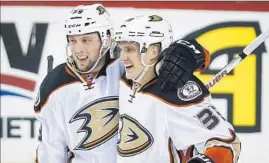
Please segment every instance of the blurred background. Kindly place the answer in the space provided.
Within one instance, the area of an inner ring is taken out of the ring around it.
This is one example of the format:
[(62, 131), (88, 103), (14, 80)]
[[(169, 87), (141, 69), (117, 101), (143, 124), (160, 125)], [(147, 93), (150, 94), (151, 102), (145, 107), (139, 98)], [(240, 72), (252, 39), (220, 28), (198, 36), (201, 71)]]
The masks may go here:
[[(34, 162), (39, 123), (34, 119), (33, 104), (40, 84), (47, 72), (47, 55), (54, 55), (54, 67), (66, 60), (65, 48), (66, 44), (66, 37), (64, 33), (64, 20), (72, 7), (82, 4), (87, 5), (95, 2), (74, 2), (70, 1), (54, 2), (13, 2), (1, 1), (1, 111), (0, 126), (1, 148), (1, 163), (27, 163)], [(148, 13), (157, 14), (167, 19), (172, 25), (175, 39), (196, 39), (211, 52), (211, 63), (208, 69), (202, 74), (196, 74), (203, 82), (207, 82), (237, 54), (262, 32), (269, 28), (269, 2), (112, 2), (101, 2), (107, 9), (116, 24), (129, 17)], [(269, 72), (269, 38), (264, 43), (260, 46), (216, 86), (212, 90), (213, 101), (219, 110), (234, 126), (242, 142), (242, 151), (239, 163), (269, 163), (269, 117)]]

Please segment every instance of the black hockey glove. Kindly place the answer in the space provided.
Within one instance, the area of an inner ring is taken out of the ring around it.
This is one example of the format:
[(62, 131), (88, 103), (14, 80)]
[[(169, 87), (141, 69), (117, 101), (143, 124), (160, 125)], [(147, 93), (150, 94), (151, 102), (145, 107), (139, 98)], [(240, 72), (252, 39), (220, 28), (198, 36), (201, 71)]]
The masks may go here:
[(199, 154), (195, 156), (188, 160), (187, 163), (215, 163), (212, 159), (207, 156), (202, 154)]
[(210, 57), (208, 51), (200, 45), (197, 41), (193, 40), (187, 41), (183, 40), (179, 40), (174, 42), (167, 48), (162, 51), (160, 55), (160, 60), (155, 66), (155, 70), (159, 77), (158, 76), (157, 82), (160, 86), (161, 90), (166, 91), (170, 91), (181, 87), (186, 84), (193, 72), (197, 71), (201, 72), (206, 69), (210, 62)]

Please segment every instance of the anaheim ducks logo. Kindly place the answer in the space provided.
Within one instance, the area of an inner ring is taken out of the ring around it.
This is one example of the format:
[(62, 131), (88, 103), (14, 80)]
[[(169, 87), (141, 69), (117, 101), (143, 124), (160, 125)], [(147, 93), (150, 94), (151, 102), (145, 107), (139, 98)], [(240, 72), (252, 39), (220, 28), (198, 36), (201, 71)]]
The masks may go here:
[(97, 9), (99, 11), (99, 15), (101, 15), (105, 13), (106, 11), (104, 7), (102, 6), (98, 6)]
[(88, 104), (76, 112), (69, 122), (70, 123), (72, 123), (81, 119), (85, 120), (84, 121), (82, 125), (78, 130), (77, 133), (85, 132), (86, 135), (84, 137), (80, 142), (75, 148), (75, 150), (89, 150), (94, 148), (104, 143), (114, 136), (117, 132), (118, 128), (118, 120), (119, 122), (118, 115), (118, 97), (114, 96), (110, 96), (112, 97), (107, 97), (98, 99)]
[(151, 15), (153, 16), (149, 16), (149, 21), (154, 21), (152, 22), (161, 21), (163, 20), (162, 17), (161, 17), (157, 15)]
[(152, 145), (154, 141), (152, 136), (149, 131), (140, 124), (136, 120), (129, 116), (125, 114), (120, 116), (120, 134), (119, 132), (120, 138), (118, 142), (118, 145), (117, 149), (119, 154), (124, 157), (132, 156), (143, 152), (148, 149)]

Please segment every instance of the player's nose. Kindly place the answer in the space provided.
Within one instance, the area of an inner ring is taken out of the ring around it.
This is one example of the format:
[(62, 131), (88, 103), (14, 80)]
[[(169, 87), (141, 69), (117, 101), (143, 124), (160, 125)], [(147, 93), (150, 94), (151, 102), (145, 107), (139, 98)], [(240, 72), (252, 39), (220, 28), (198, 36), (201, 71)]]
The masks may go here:
[(85, 49), (83, 44), (81, 43), (77, 43), (74, 48), (75, 55), (76, 54), (84, 54), (85, 53)]
[(119, 60), (120, 58), (120, 61), (124, 61), (123, 62), (127, 60), (128, 58), (128, 56), (123, 52), (121, 52)]

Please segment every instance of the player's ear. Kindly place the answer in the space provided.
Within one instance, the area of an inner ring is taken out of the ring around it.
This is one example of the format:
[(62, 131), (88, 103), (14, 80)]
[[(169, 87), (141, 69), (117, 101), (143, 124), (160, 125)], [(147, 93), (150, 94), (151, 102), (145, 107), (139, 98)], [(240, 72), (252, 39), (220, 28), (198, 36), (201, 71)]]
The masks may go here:
[(149, 56), (149, 60), (154, 63), (155, 62), (157, 61), (159, 56), (160, 50), (160, 49), (159, 45), (150, 45), (149, 50), (150, 48), (150, 53), (148, 54)]

